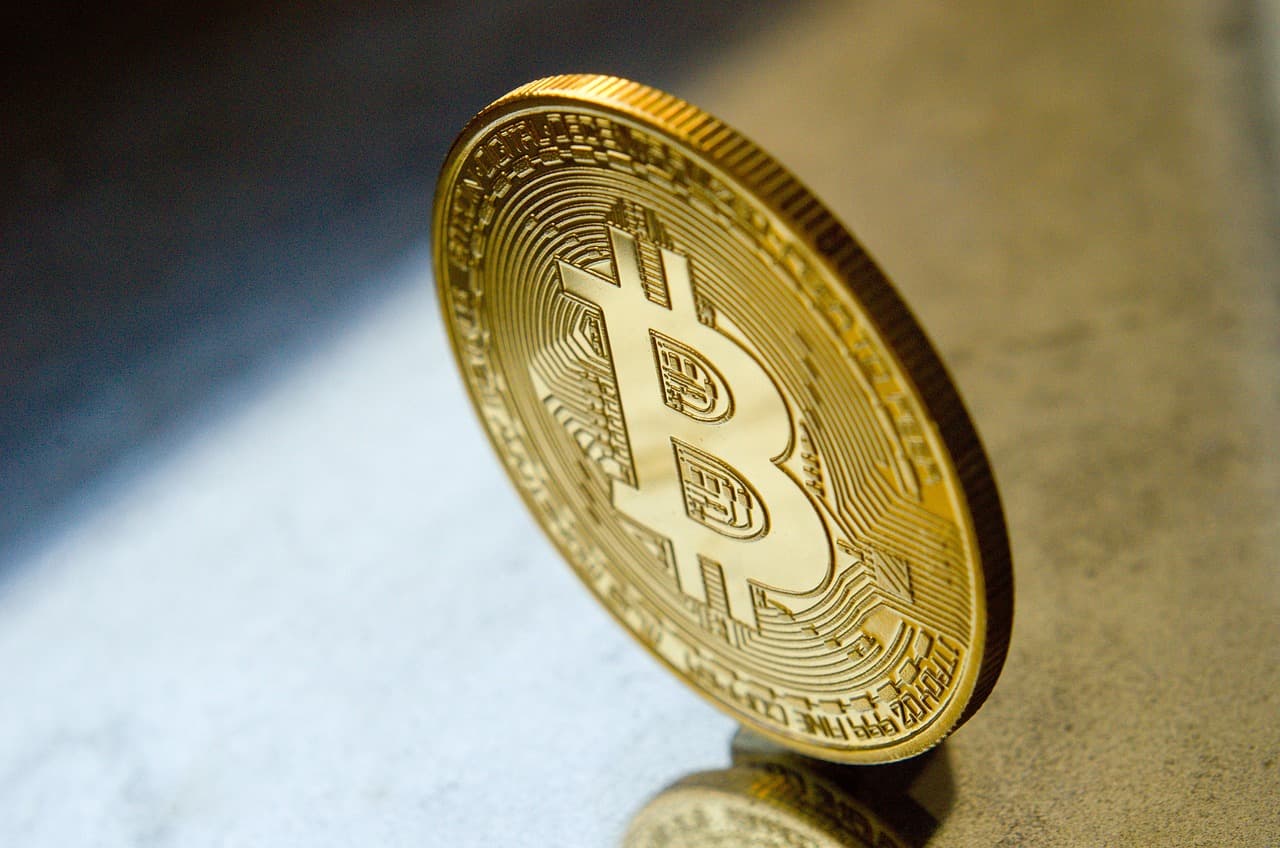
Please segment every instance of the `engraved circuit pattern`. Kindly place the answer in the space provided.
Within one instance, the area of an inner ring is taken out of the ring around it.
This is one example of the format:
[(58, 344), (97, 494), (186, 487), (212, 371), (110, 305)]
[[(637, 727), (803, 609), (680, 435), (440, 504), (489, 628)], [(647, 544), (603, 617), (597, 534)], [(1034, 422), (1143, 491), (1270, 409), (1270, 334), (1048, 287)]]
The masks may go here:
[[(480, 116), (450, 156), (437, 205), (436, 238), (441, 297), (464, 376), (489, 434), (526, 501), (586, 584), (650, 650), (713, 700), (772, 736), (824, 757), (871, 761), (906, 756), (935, 744), (992, 685), (1005, 649), (985, 635), (989, 609), (1002, 616), (1009, 567), (982, 570), (1005, 543), (993, 486), (994, 519), (973, 508), (986, 468), (980, 449), (953, 460), (936, 427), (941, 423), (884, 339), (884, 320), (833, 278), (830, 265), (767, 205), (717, 171), (715, 159), (698, 157), (631, 112), (649, 110), (671, 124), (692, 107), (632, 84), (605, 78), (565, 78), (499, 102)], [(586, 85), (597, 102), (630, 90), (629, 110), (564, 100), (563, 91)], [(524, 100), (550, 90), (539, 109), (518, 109)], [(860, 251), (857, 268), (880, 277)], [(786, 173), (764, 159), (780, 186)]]

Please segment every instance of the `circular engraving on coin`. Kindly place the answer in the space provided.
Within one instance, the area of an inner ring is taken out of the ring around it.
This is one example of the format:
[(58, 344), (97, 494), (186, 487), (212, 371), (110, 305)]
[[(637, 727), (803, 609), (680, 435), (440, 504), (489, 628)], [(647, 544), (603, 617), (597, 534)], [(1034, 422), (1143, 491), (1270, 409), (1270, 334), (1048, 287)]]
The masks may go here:
[(438, 188), (434, 234), (440, 299), (464, 379), (490, 437), (522, 495), (553, 541), (602, 603), (660, 659), (721, 707), (774, 738), (821, 757), (879, 762), (918, 753), (939, 741), (986, 697), (1004, 657), (1011, 603), (1007, 542), (991, 475), (963, 408), (922, 334), (865, 253), (785, 171), (714, 119), (643, 86), (603, 77), (567, 77), (537, 82), (495, 103), (473, 121), (450, 153)]

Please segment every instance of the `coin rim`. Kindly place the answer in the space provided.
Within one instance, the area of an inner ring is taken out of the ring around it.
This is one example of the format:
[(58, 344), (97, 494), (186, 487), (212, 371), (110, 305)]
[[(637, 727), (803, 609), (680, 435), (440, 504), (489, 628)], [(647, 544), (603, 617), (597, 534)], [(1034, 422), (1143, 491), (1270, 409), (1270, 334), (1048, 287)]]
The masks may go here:
[[(643, 84), (608, 75), (572, 74), (540, 78), (517, 88), (486, 106), (464, 127), (443, 161), (433, 200), (432, 252), (442, 318), (449, 311), (445, 282), (448, 268), (445, 213), (455, 180), (465, 161), (460, 155), (474, 137), (508, 113), (546, 106), (589, 108), (610, 112), (640, 123), (715, 166), (787, 226), (855, 300), (871, 324), (931, 422), (964, 500), (959, 510), (977, 547), (975, 569), (975, 633), (982, 632), (981, 658), (959, 716), (946, 725), (941, 722), (964, 692), (957, 690), (950, 705), (936, 716), (929, 727), (898, 744), (862, 749), (829, 748), (778, 732), (696, 685), (657, 652), (643, 646), (691, 688), (723, 712), (789, 748), (830, 761), (852, 763), (889, 762), (915, 756), (934, 747), (972, 717), (990, 695), (1006, 660), (1013, 619), (1013, 574), (1006, 525), (994, 475), (975, 428), (943, 363), (904, 301), (858, 241), (797, 177), (738, 131), (690, 103)], [(453, 323), (444, 319), (460, 378), (464, 372)], [(535, 522), (563, 557), (568, 555), (540, 522)], [(472, 385), (462, 378), (471, 402), (478, 409)], [(482, 427), (500, 459), (502, 454), (487, 427)], [(631, 630), (606, 603), (604, 606), (629, 634)], [(516, 487), (530, 509), (524, 491)]]

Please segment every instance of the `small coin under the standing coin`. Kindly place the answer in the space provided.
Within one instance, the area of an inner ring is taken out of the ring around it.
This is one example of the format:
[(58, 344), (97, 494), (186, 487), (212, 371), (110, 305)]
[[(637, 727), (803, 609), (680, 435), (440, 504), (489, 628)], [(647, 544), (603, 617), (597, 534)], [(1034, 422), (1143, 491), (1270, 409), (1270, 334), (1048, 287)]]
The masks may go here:
[(1011, 564), (1001, 507), (987, 460), (957, 392), (925, 337), (887, 280), (853, 238), (793, 176), (734, 130), (687, 103), (645, 86), (612, 77), (577, 74), (534, 81), (491, 104), (468, 124), (444, 163), (433, 210), (434, 259), (442, 311), (471, 400), (513, 482), (556, 547), (614, 617), (687, 683), (754, 730), (804, 753), (841, 762), (881, 762), (909, 757), (933, 746), (974, 712), (993, 687), (1005, 658), (1012, 613)]

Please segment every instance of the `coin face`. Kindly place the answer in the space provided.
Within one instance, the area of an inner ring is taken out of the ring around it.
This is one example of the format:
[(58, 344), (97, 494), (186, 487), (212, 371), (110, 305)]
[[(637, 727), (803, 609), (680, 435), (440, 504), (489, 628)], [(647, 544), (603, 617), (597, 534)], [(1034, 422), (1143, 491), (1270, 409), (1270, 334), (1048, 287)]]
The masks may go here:
[(951, 381), (905, 306), (869, 257), (823, 206), (779, 164), (724, 124), (672, 96), (617, 78), (577, 74), (536, 81), (491, 104), (468, 125), (447, 157), (434, 200), (433, 249), (441, 306), (461, 372), (482, 423), (522, 498), (574, 570), (621, 624), (687, 683), (748, 726), (799, 751), (837, 761), (882, 762), (926, 751), (967, 718), (990, 692), (1005, 657), (1012, 610), (1011, 568), (1002, 512), (985, 455)]

